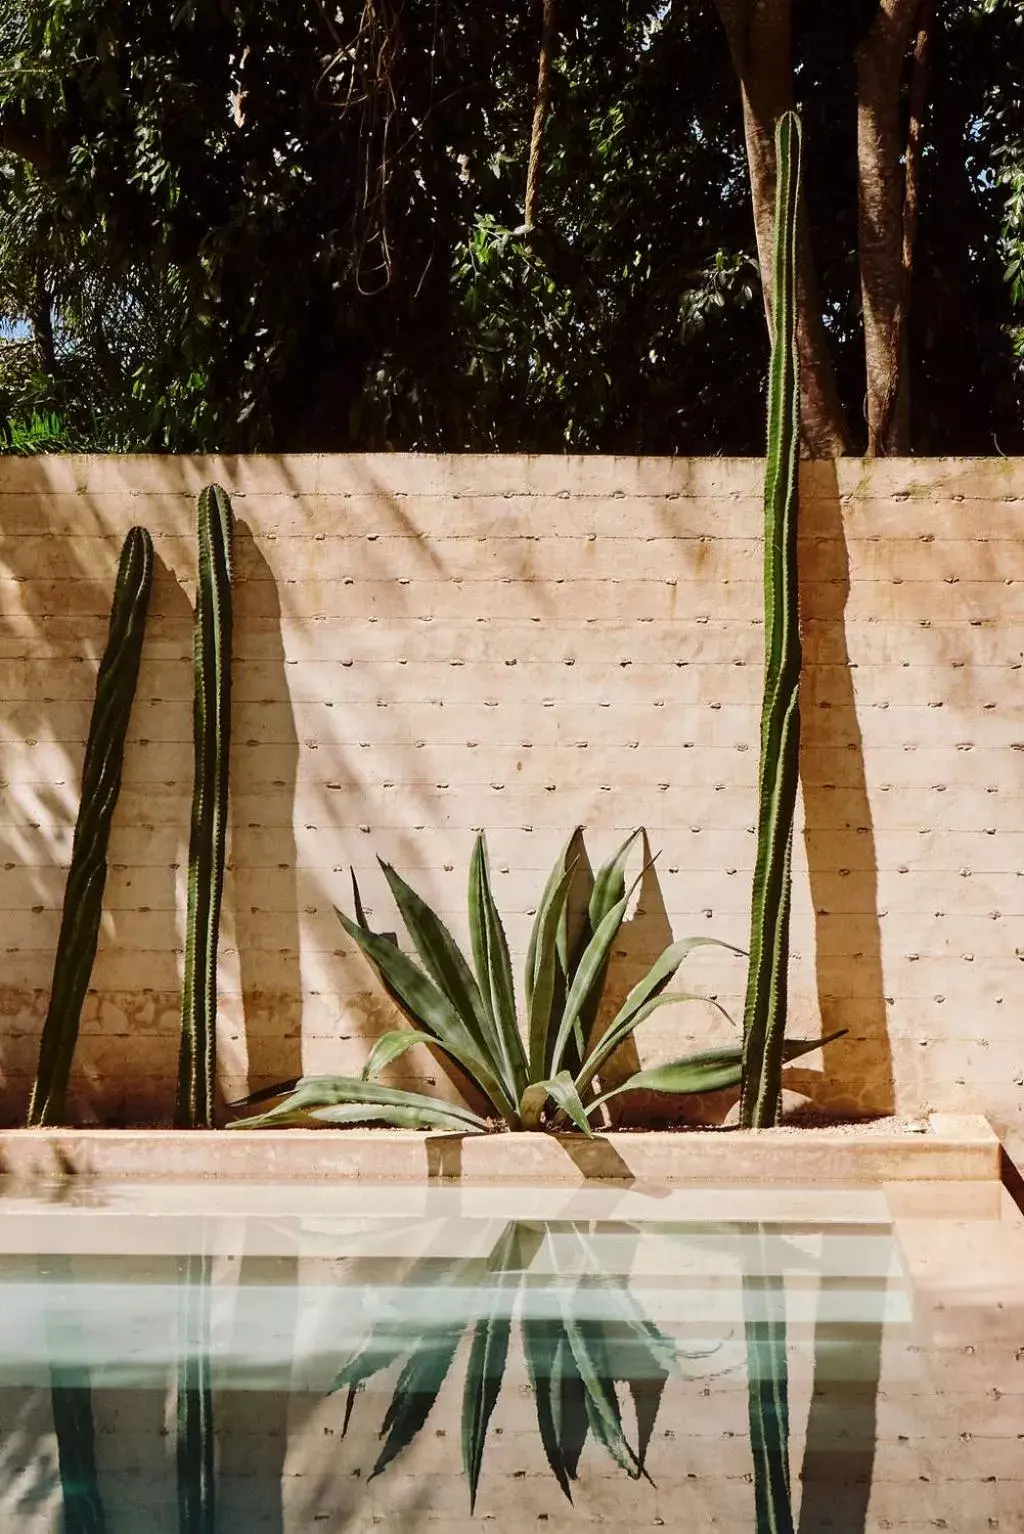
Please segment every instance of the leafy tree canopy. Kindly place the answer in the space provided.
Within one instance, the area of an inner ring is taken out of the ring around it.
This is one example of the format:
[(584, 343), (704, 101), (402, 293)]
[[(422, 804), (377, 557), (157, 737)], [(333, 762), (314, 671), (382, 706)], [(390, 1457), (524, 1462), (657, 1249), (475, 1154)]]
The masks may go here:
[[(443, 0), (308, 0), (295, 6), (260, 0), (0, 0), (0, 402), (9, 447), (198, 450), (412, 448), (714, 453), (761, 451), (767, 346), (738, 83), (718, 4), (708, 0), (560, 0), (537, 230), (524, 232), (522, 211), (540, 35), (540, 6)], [(913, 295), (907, 322), (912, 445), (918, 452), (1024, 452), (1024, 0), (946, 0), (932, 16)], [(858, 266), (855, 51), (878, 11), (876, 0), (831, 7), (791, 0), (793, 89), (806, 123), (808, 215), (828, 344), (854, 447), (864, 442), (864, 346)]]

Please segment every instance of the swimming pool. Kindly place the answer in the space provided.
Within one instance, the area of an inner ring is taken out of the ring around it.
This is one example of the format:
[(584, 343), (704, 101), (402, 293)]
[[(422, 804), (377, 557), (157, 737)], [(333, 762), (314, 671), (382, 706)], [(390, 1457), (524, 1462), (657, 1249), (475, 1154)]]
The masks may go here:
[(0, 1185), (0, 1526), (6, 1534), (291, 1531), (435, 1531), (715, 1529), (773, 1534), (894, 1529), (1024, 1529), (1024, 1225), (998, 1184), (916, 1184), (864, 1190), (586, 1185), (580, 1188), (338, 1183), (139, 1182), (80, 1178)]

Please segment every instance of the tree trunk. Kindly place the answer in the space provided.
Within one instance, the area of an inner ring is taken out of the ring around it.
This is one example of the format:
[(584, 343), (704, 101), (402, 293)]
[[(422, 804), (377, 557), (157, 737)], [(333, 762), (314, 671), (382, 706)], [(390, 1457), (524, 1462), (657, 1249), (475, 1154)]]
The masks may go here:
[[(921, 0), (881, 0), (876, 20), (857, 51), (859, 251), (866, 361), (866, 405), (869, 455), (909, 453), (909, 388), (904, 356), (905, 338), (904, 320), (908, 302), (912, 255), (912, 226), (905, 243), (903, 145), (901, 130), (900, 91), (909, 37)], [(907, 188), (911, 193), (909, 216), (916, 222), (916, 159), (920, 130), (912, 112)], [(924, 40), (915, 52), (916, 100), (918, 116), (923, 108)]]
[[(745, 136), (757, 246), (769, 328), (772, 324), (772, 261), (776, 170), (774, 142), (775, 123), (793, 105), (790, 36), (790, 0), (715, 0), (742, 89)], [(800, 365), (801, 429), (803, 453), (810, 457), (834, 457), (849, 450), (849, 439), (823, 324), (804, 200), (801, 196), (797, 252), (797, 342)]]
[(535, 230), (539, 203), (541, 172), (541, 152), (543, 135), (550, 103), (550, 80), (556, 21), (556, 0), (543, 0), (542, 36), (539, 55), (538, 75), (531, 135), (524, 209), (524, 228), (528, 233)]

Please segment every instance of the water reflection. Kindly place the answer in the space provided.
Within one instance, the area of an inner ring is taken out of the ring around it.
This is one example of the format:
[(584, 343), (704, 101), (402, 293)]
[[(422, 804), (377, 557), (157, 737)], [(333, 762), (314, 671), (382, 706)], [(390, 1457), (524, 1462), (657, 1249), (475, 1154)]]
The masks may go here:
[[(725, 1476), (747, 1509), (733, 1505), (732, 1524), (762, 1534), (795, 1534), (794, 1485), (800, 1483), (799, 1534), (866, 1532), (881, 1348), (894, 1250), (888, 1226), (846, 1229), (788, 1222), (576, 1219), (247, 1219), (213, 1244), (193, 1227), (193, 1251), (177, 1249), (184, 1226), (148, 1234), (120, 1256), (98, 1248), (39, 1259), (0, 1257), (0, 1382), (1, 1434), (47, 1377), (59, 1466), (59, 1501), (65, 1534), (130, 1534), (176, 1528), (179, 1534), (280, 1534), (316, 1526), (330, 1534), (380, 1523), (392, 1530), (446, 1529), (474, 1514), (491, 1519), (508, 1480), (523, 1476), (531, 1513), (556, 1530), (594, 1521), (629, 1528), (630, 1482), (669, 1487), (657, 1515), (675, 1526), (701, 1527)], [(53, 1529), (17, 1502), (0, 1451), (0, 1522), (15, 1534)], [(793, 1401), (807, 1427), (800, 1474), (791, 1479)], [(741, 1436), (749, 1443), (748, 1471), (716, 1465), (715, 1443), (727, 1454)], [(153, 1443), (155, 1421), (167, 1406), (163, 1446)]]

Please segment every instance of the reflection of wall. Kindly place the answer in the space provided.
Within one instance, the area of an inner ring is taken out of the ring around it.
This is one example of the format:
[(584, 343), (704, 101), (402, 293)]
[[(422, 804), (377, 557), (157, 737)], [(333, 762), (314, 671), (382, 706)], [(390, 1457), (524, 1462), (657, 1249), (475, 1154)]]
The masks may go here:
[[(531, 908), (559, 844), (575, 822), (586, 822), (595, 860), (635, 823), (648, 825), (664, 908), (677, 934), (698, 930), (745, 943), (753, 831), (761, 650), (759, 463), (751, 461), (373, 457), (181, 462), (171, 459), (5, 461), (0, 482), (0, 590), (2, 594), (0, 875), (3, 1116), (22, 1113), (45, 1003), (97, 656), (102, 646), (118, 541), (132, 521), (146, 522), (170, 573), (159, 578), (113, 843), (104, 933), (75, 1076), (79, 1112), (101, 1118), (166, 1118), (171, 1107), (184, 862), (191, 772), (189, 615), (194, 569), (191, 494), (210, 477), (225, 483), (253, 537), (240, 543), (233, 790), (245, 861), (233, 869), (222, 969), (223, 1089), (229, 1097), (246, 1081), (245, 1023), (260, 1042), (261, 1071), (291, 1062), (288, 1035), (301, 1023), (304, 1068), (354, 1072), (386, 1014), (361, 960), (351, 954), (330, 908), (349, 899), (347, 868), (355, 863), (377, 919), (392, 924), (374, 854), (396, 862), (464, 933), (464, 882), (474, 826), (489, 828), (497, 896), (521, 953)], [(801, 1071), (823, 1101), (865, 1107), (980, 1108), (1024, 1144), (1024, 1072), (1015, 1019), (1024, 835), (1024, 727), (1017, 698), (1024, 652), (1024, 462), (846, 462), (805, 472), (803, 600), (808, 654), (804, 775), (808, 833), (797, 837), (792, 1029), (848, 1025), (826, 1080)], [(693, 1008), (656, 1014), (639, 1046), (646, 1060), (678, 1054), (722, 1028)], [(741, 965), (703, 957), (691, 974), (737, 1008)], [(258, 991), (242, 1000), (234, 912), (247, 945), (260, 949)], [(408, 1080), (435, 1068), (409, 1056)], [(177, 863), (177, 912), (167, 871)]]

